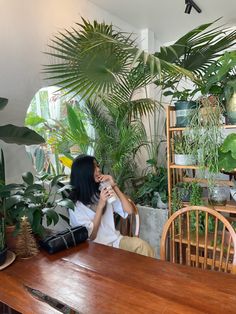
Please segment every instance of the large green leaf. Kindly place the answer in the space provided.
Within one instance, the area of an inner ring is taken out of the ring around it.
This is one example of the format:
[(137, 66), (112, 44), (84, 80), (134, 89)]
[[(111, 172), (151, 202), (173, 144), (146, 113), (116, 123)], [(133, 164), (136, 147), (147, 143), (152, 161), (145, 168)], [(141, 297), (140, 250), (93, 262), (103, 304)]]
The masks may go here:
[(72, 209), (73, 211), (75, 207), (75, 206), (73, 202), (71, 200), (67, 199), (64, 199), (59, 201), (58, 200), (57, 204), (63, 207)]
[(210, 64), (214, 63), (215, 59), (224, 53), (224, 51), (234, 45), (236, 40), (236, 31), (227, 29), (221, 26), (207, 31), (207, 29), (213, 25), (216, 21), (204, 24), (192, 30), (177, 40), (174, 44), (167, 47), (161, 47), (160, 52), (154, 54), (161, 59), (180, 66), (188, 70), (196, 72), (198, 74), (204, 73), (206, 69)]
[(34, 182), (34, 177), (32, 173), (30, 172), (26, 172), (22, 174), (22, 177), (23, 181), (27, 183), (27, 185), (32, 185)]
[(49, 79), (53, 80), (55, 84), (67, 89), (68, 93), (79, 94), (83, 97), (90, 98), (99, 93), (107, 93), (111, 92), (119, 85), (121, 80), (130, 72), (132, 68), (136, 68), (140, 64), (148, 69), (149, 77), (152, 78), (156, 75), (161, 76), (161, 69), (164, 68), (172, 73), (189, 76), (193, 79), (192, 73), (176, 64), (172, 64), (153, 55), (139, 50), (131, 36), (114, 30), (112, 25), (108, 25), (94, 21), (93, 24), (83, 20), (83, 24), (78, 24), (80, 30), (73, 29), (73, 31), (64, 30), (65, 32), (61, 33), (52, 40), (53, 44), (49, 46), (54, 51), (47, 53), (57, 59), (56, 63), (48, 65), (44, 67), (44, 72), (49, 74)]
[(220, 151), (219, 152), (219, 169), (224, 170), (226, 172), (230, 172), (236, 169), (236, 159), (232, 157), (231, 153), (229, 152), (224, 153)]
[(230, 134), (229, 134), (225, 139), (220, 148), (220, 150), (222, 153), (226, 153), (230, 152), (233, 158), (236, 160), (236, 134), (234, 133)]
[(7, 143), (13, 143), (21, 145), (25, 145), (40, 144), (45, 142), (45, 140), (38, 134), (34, 131), (26, 127), (20, 127), (10, 124), (8, 124), (4, 126), (0, 126), (0, 140), (2, 140)]

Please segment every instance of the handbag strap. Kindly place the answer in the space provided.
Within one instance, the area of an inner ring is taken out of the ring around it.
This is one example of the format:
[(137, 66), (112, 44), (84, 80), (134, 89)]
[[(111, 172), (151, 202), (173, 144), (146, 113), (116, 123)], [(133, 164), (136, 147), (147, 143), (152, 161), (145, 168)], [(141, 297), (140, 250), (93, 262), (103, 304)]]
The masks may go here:
[[(73, 242), (74, 246), (76, 246), (76, 243), (73, 231), (72, 230), (68, 228), (69, 233), (70, 232)], [(67, 249), (69, 248), (69, 247), (65, 238), (64, 235), (61, 235), (61, 237)]]

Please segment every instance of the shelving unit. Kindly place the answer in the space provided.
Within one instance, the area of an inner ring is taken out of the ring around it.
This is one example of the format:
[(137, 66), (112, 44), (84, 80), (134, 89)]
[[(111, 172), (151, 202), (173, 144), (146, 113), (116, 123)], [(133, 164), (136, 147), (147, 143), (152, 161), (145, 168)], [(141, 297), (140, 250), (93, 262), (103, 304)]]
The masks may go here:
[[(173, 139), (175, 134), (180, 134), (187, 128), (181, 127), (175, 127), (176, 120), (175, 115), (175, 106), (168, 106), (166, 110), (167, 140), (167, 159), (168, 181), (168, 199), (169, 215), (172, 215), (171, 211), (172, 191), (173, 187), (179, 182), (197, 182), (202, 183), (207, 185), (207, 179), (195, 178), (196, 171), (200, 168), (196, 165), (182, 166), (174, 164), (174, 146)], [(206, 205), (212, 207), (216, 210), (220, 212), (228, 213), (232, 213), (236, 214), (236, 203), (233, 201), (231, 201), (225, 205), (227, 206), (214, 206)], [(233, 182), (229, 180), (217, 180), (217, 183), (224, 184), (224, 185), (233, 186)], [(236, 125), (222, 125), (223, 128), (228, 129), (236, 129)], [(188, 175), (186, 178), (186, 169), (188, 171)], [(184, 204), (187, 205), (187, 203)]]

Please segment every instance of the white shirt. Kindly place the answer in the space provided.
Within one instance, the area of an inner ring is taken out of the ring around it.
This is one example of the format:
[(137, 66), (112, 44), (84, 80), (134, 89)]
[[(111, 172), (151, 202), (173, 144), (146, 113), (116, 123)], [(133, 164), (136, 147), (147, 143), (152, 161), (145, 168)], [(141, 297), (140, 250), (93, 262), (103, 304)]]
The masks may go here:
[[(119, 247), (119, 243), (122, 237), (119, 231), (115, 230), (114, 218), (113, 214), (114, 212), (118, 213), (121, 217), (126, 218), (129, 214), (123, 210), (122, 205), (119, 199), (111, 204), (107, 203), (105, 212), (102, 216), (100, 225), (98, 229), (97, 235), (93, 242), (95, 242), (114, 247)], [(95, 216), (95, 212), (81, 202), (77, 201), (76, 205), (74, 210), (69, 209), (69, 215), (71, 228), (76, 226), (81, 225), (85, 226), (88, 230), (88, 235), (90, 236), (92, 232), (94, 227), (93, 222)]]

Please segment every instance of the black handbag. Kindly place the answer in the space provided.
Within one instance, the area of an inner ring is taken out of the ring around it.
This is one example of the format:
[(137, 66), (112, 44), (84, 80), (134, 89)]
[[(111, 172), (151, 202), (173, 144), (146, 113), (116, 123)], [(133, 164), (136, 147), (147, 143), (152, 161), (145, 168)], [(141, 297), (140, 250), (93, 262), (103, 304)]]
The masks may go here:
[(47, 237), (42, 240), (39, 241), (40, 246), (45, 249), (48, 253), (52, 254), (60, 251), (66, 249), (70, 248), (77, 245), (78, 244), (84, 242), (88, 237), (88, 233), (87, 229), (83, 226), (76, 226), (78, 227), (69, 228), (63, 231), (53, 235)]

